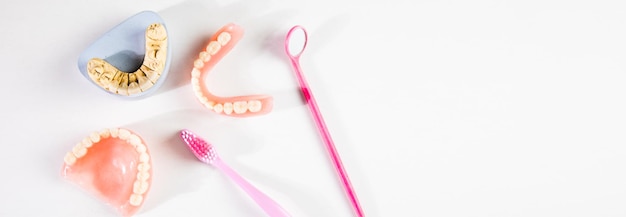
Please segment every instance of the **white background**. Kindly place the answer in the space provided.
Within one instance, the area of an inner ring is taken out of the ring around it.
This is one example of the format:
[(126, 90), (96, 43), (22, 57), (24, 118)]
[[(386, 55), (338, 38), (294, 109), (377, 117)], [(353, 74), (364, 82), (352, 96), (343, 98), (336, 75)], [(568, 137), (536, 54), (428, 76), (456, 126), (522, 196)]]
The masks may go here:
[[(261, 209), (219, 171), (196, 160), (177, 137), (179, 129), (189, 128), (213, 143), (225, 161), (296, 216), (351, 216), (351, 211), (305, 105), (301, 101), (294, 75), (282, 50), (282, 38), (291, 25), (302, 24), (309, 32), (309, 45), (302, 58), (302, 68), (316, 96), (367, 216), (626, 216), (626, 84), (626, 5), (621, 1), (561, 1), (553, 0), (509, 1), (488, 0), (410, 1), (252, 1), (222, 0), (164, 1), (92, 0), (34, 1), (8, 0), (0, 8), (0, 60), (2, 64), (0, 164), (0, 216), (116, 216), (112, 210), (60, 176), (64, 154), (91, 132), (110, 127), (126, 127), (140, 134), (148, 144), (154, 163), (153, 187), (138, 216), (263, 216)], [(82, 50), (116, 24), (143, 10), (154, 10), (164, 18), (169, 29), (173, 59), (168, 79), (158, 92), (143, 100), (123, 100), (96, 88), (80, 74), (75, 63)], [(236, 22), (246, 30), (243, 40), (214, 69), (206, 82), (217, 95), (273, 94), (277, 108), (266, 116), (242, 119), (219, 116), (203, 108), (195, 99), (189, 81), (192, 62), (207, 38), (227, 22)]]

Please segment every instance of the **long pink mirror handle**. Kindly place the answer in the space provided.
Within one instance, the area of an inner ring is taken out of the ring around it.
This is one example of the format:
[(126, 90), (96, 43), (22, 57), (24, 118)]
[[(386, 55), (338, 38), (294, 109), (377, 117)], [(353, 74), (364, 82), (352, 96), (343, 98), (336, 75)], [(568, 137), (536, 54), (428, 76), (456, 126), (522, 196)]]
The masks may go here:
[[(300, 56), (304, 50), (308, 37), (304, 28), (300, 26), (294, 26), (289, 31), (286, 37), (285, 44), (285, 50), (290, 59), (296, 75), (298, 83), (307, 105), (313, 117), (319, 132), (322, 137), (324, 143), (334, 165), (335, 169), (339, 176), (343, 185), (345, 191), (350, 201), (355, 213), (359, 217), (365, 216), (356, 194), (332, 139), (315, 99), (303, 74), (299, 62)], [(289, 41), (292, 33), (297, 30), (304, 31), (305, 41), (301, 51), (295, 55), (289, 52)]]

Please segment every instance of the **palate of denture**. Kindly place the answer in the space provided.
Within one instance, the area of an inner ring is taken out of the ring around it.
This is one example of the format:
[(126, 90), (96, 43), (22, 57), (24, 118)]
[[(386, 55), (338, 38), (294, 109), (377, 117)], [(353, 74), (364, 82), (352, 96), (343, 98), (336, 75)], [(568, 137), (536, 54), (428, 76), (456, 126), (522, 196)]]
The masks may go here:
[(91, 58), (87, 64), (87, 73), (90, 79), (100, 87), (111, 93), (130, 96), (145, 92), (152, 88), (162, 75), (167, 59), (167, 52), (168, 46), (167, 33), (165, 27), (159, 23), (154, 23), (147, 27), (145, 33), (145, 52), (142, 65), (135, 72), (126, 72), (120, 70), (105, 60), (100, 58)]
[(259, 95), (228, 97), (221, 97), (212, 95), (204, 83), (204, 81), (208, 73), (234, 46), (241, 38), (243, 34), (242, 28), (234, 24), (228, 24), (217, 31), (211, 38), (204, 48), (193, 62), (194, 67), (191, 71), (191, 80), (192, 88), (196, 97), (201, 104), (208, 109), (220, 114), (236, 117), (247, 117), (265, 114), (271, 111), (273, 106), (273, 97), (265, 95)]
[(151, 159), (149, 151), (144, 141), (136, 134), (126, 129), (118, 128), (112, 128), (92, 133), (73, 147), (71, 151), (67, 152), (64, 157), (64, 164), (62, 168), (62, 175), (71, 182), (76, 184), (88, 192), (94, 195), (105, 203), (112, 207), (122, 216), (132, 216), (141, 208), (151, 187), (152, 178)]

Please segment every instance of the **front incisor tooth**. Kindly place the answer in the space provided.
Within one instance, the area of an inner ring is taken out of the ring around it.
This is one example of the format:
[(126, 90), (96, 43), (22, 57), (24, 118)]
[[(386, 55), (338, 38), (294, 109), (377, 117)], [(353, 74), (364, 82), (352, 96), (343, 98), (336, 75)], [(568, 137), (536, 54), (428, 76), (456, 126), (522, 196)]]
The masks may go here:
[(233, 111), (237, 114), (241, 114), (245, 113), (248, 109), (247, 102), (245, 101), (238, 101), (233, 103)]
[(195, 85), (193, 86), (198, 85), (199, 85), (199, 79), (196, 77), (192, 77), (191, 81), (192, 85)]
[(100, 140), (100, 134), (98, 132), (94, 132), (92, 133), (91, 133), (89, 137), (92, 142), (95, 143), (99, 142)]
[(192, 71), (192, 78), (199, 78), (201, 73), (200, 74), (200, 70), (196, 68), (193, 68)]
[(213, 110), (217, 113), (221, 113), (223, 111), (223, 107), (222, 104), (216, 104), (213, 106)]
[(141, 154), (141, 153), (145, 153), (147, 150), (146, 146), (145, 145), (140, 143), (140, 145), (139, 143), (136, 147), (136, 151)]
[(87, 151), (87, 148), (79, 144), (80, 145), (76, 145), (72, 150), (72, 152), (76, 158), (80, 158), (86, 155)]
[(147, 153), (143, 152), (145, 153), (141, 153), (139, 159), (139, 160), (141, 163), (145, 163), (149, 162), (150, 157)]
[(110, 129), (109, 130), (110, 134), (112, 138), (117, 138), (119, 135), (119, 128), (112, 128)]
[(223, 46), (227, 44), (231, 39), (231, 35), (227, 32), (223, 32), (217, 37), (217, 41)]
[(224, 113), (227, 114), (231, 114), (233, 111), (233, 104), (229, 102), (225, 102), (227, 103), (224, 103), (223, 108)]
[(127, 140), (130, 136), (131, 135), (130, 131), (129, 131), (125, 129), (119, 129), (119, 138), (123, 140)]
[(154, 83), (156, 83), (158, 80), (160, 76), (159, 72), (155, 71), (156, 70), (151, 69), (145, 65), (142, 65), (140, 68), (141, 71), (143, 71), (147, 78)]
[(100, 131), (100, 136), (102, 139), (110, 137), (110, 131), (107, 129)]
[(210, 55), (214, 55), (221, 49), (221, 45), (216, 41), (212, 41), (207, 45), (206, 50)]
[(89, 138), (84, 138), (81, 143), (82, 143), (82, 145), (86, 148), (88, 148), (92, 146), (93, 144), (92, 140)]
[(143, 201), (143, 197), (140, 195), (136, 194), (132, 194), (130, 197), (130, 202), (129, 200), (130, 205), (135, 206), (139, 206), (142, 202)]
[(131, 83), (130, 83), (128, 87), (128, 91), (129, 95), (132, 94), (137, 94), (143, 91), (140, 88), (138, 83), (134, 82), (133, 82)]
[(141, 144), (141, 140), (138, 135), (133, 134), (129, 136), (128, 141), (131, 145), (136, 146), (140, 144)]
[(200, 59), (196, 59), (194, 62), (194, 67), (198, 69), (202, 69), (200, 68), (204, 67), (204, 62)]
[(213, 109), (214, 102), (212, 101), (208, 101), (204, 103), (203, 103), (205, 107), (209, 109)]
[[(146, 192), (147, 192), (149, 185), (149, 183), (144, 180), (136, 180), (133, 184), (133, 193), (140, 195), (145, 193)], [(139, 177), (139, 174), (138, 175)]]
[(117, 90), (117, 93), (121, 95), (128, 95), (128, 81), (129, 79), (128, 74), (130, 73), (124, 73), (121, 78), (120, 80), (121, 80), (120, 84)]
[(200, 100), (205, 96), (200, 92), (202, 91), (197, 90), (196, 89), (195, 94), (199, 101)]
[(68, 165), (72, 165), (76, 162), (76, 158), (73, 153), (69, 152), (67, 153), (66, 154), (64, 158), (64, 162)]
[(204, 96), (201, 96), (199, 99), (199, 101), (203, 104), (207, 102), (208, 102), (208, 98)]
[(248, 110), (251, 112), (259, 112), (262, 108), (262, 103), (258, 100), (251, 100), (247, 102)]
[(144, 92), (151, 88), (154, 84), (153, 82), (149, 80), (149, 79), (143, 71), (139, 70), (135, 72), (139, 86), (142, 92)]
[(124, 73), (125, 72), (118, 71), (110, 82), (109, 81), (108, 88), (107, 88), (110, 92), (114, 93), (117, 93), (117, 90), (121, 81), (121, 78)]

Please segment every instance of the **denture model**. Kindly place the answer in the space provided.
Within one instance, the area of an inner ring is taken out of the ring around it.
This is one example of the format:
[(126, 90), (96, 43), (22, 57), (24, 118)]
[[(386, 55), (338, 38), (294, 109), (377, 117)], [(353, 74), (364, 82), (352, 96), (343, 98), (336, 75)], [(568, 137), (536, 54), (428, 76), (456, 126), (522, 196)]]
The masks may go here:
[(102, 90), (115, 95), (134, 97), (144, 96), (156, 90), (164, 81), (170, 65), (170, 50), (168, 46), (168, 37), (167, 30), (162, 19), (156, 13), (149, 11), (144, 11), (129, 18), (108, 32), (86, 49), (79, 57), (78, 66), (82, 74), (90, 81)]
[(191, 81), (193, 89), (198, 100), (202, 104), (207, 108), (217, 113), (235, 117), (246, 117), (264, 114), (270, 112), (273, 106), (273, 99), (271, 96), (263, 95), (240, 96), (230, 97), (221, 97), (211, 94), (204, 82), (205, 78), (208, 73), (234, 46), (241, 38), (243, 34), (243, 30), (240, 26), (233, 24), (227, 24), (216, 32), (210, 39), (203, 51), (199, 53), (198, 58), (193, 62), (194, 67), (191, 72)]
[(144, 202), (151, 185), (152, 179), (151, 158), (147, 147), (141, 137), (127, 129), (117, 128), (110, 128), (91, 134), (73, 147), (73, 149), (65, 155), (62, 170), (62, 176), (112, 207), (122, 216), (131, 216), (139, 210)]

